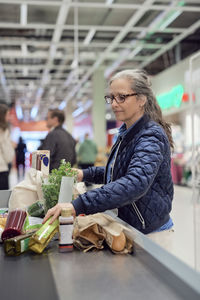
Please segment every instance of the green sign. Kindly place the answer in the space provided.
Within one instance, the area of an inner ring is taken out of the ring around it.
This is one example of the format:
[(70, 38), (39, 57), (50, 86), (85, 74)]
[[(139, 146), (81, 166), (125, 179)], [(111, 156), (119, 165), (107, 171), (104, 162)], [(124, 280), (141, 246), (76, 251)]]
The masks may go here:
[(156, 97), (159, 105), (161, 108), (162, 109), (168, 109), (172, 107), (180, 107), (182, 101), (182, 97), (184, 92), (183, 86), (182, 85), (178, 85), (174, 87), (170, 92), (162, 94)]

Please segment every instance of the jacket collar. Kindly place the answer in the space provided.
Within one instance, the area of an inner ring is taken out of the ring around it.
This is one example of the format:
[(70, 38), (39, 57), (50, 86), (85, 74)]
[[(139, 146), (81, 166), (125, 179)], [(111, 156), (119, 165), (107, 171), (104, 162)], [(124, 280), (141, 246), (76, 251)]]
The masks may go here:
[[(134, 123), (123, 135), (123, 141), (128, 141), (132, 139), (133, 139), (133, 138), (141, 129), (145, 127), (146, 123), (150, 120), (150, 117), (146, 114), (144, 114), (141, 118)], [(124, 124), (120, 127), (123, 128), (124, 128), (125, 124)]]

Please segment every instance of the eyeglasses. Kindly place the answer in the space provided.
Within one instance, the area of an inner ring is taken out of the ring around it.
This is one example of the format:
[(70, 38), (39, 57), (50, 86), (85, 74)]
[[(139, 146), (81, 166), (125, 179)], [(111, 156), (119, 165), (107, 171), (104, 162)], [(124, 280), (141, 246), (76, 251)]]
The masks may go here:
[(126, 98), (132, 96), (136, 96), (137, 94), (138, 93), (134, 93), (130, 94), (119, 94), (115, 96), (111, 94), (112, 95), (106, 95), (104, 98), (107, 104), (112, 104), (114, 100), (114, 98), (116, 102), (120, 104), (121, 103), (125, 102)]

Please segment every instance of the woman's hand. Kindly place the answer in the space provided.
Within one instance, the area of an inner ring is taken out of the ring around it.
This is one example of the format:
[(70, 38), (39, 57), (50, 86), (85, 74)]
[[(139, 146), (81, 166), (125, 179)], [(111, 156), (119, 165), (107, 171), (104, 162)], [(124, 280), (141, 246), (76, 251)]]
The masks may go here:
[(44, 218), (43, 223), (44, 224), (52, 215), (52, 218), (50, 222), (48, 223), (51, 224), (60, 216), (61, 212), (62, 209), (67, 208), (71, 208), (72, 212), (72, 214), (75, 218), (76, 214), (74, 207), (71, 203), (59, 203), (47, 211), (47, 213)]
[(77, 181), (80, 182), (83, 180), (83, 171), (80, 169), (73, 168), (73, 170), (77, 172)]

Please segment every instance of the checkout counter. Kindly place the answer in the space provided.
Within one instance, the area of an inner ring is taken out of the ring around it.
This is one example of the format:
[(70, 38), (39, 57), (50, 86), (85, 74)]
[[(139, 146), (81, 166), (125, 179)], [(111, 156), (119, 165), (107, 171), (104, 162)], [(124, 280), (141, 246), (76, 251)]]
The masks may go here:
[(123, 299), (152, 300), (157, 299), (168, 300), (189, 299), (193, 300), (200, 299), (200, 274), (195, 272), (194, 270), (154, 243), (144, 235), (125, 223), (118, 219), (132, 231), (128, 236), (134, 240), (134, 255), (116, 255), (111, 253), (109, 249), (84, 253), (76, 249), (70, 253), (58, 253), (58, 241), (52, 241), (42, 254), (37, 254), (30, 252), (25, 253), (17, 257), (9, 257), (5, 255), (2, 245), (0, 245), (0, 291), (1, 299), (11, 300), (33, 300), (37, 299), (42, 300), (67, 300), (84, 300), (89, 299), (96, 300), (105, 299), (103, 300), (112, 299), (119, 300)]

